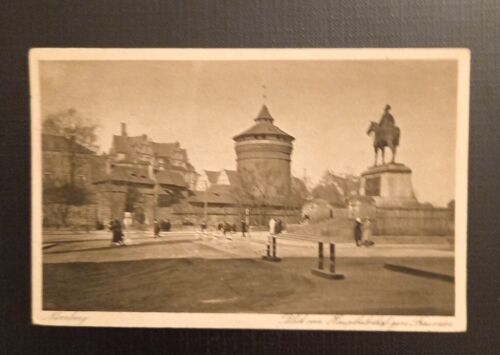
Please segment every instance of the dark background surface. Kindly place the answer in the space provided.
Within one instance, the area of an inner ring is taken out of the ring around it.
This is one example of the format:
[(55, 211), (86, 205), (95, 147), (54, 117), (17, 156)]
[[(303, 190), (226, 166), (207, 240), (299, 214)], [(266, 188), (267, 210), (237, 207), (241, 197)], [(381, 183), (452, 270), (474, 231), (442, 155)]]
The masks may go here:
[[(348, 2), (324, 1), (158, 1), (145, 0), (27, 1), (4, 0), (0, 2), (0, 125), (1, 192), (0, 271), (1, 280), (0, 311), (0, 352), (8, 354), (103, 353), (204, 353), (221, 354), (286, 352), (290, 354), (329, 353), (358, 353), (403, 354), (410, 353), (489, 354), (498, 353), (500, 293), (498, 272), (500, 233), (498, 220), (500, 168), (500, 104), (500, 1), (409, 1), (369, 0)], [(30, 325), (30, 168), (29, 95), (27, 54), (30, 47), (371, 47), (466, 47), (472, 50), (470, 127), (468, 279), (468, 333), (462, 334), (329, 332), (210, 330), (177, 330), (35, 327)]]

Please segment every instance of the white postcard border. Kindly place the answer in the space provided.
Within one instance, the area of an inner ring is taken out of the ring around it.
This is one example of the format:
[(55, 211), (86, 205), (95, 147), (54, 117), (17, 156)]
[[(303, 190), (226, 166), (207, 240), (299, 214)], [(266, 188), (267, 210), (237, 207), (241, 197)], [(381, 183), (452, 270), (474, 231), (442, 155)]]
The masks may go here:
[[(374, 331), (463, 332), (467, 327), (466, 307), (467, 199), (470, 55), (469, 49), (259, 49), (120, 49), (38, 48), (30, 50), (29, 57), (31, 106), (32, 210), (32, 322), (38, 325), (65, 326), (185, 328), (283, 329), (292, 330), (351, 330)], [(458, 60), (458, 80), (456, 160), (455, 249), (455, 315), (442, 317), (434, 316), (399, 316), (290, 314), (200, 313), (120, 312), (46, 311), (42, 309), (43, 284), (42, 253), (41, 136), (39, 62), (45, 60), (136, 60), (140, 61), (169, 60), (298, 60)]]

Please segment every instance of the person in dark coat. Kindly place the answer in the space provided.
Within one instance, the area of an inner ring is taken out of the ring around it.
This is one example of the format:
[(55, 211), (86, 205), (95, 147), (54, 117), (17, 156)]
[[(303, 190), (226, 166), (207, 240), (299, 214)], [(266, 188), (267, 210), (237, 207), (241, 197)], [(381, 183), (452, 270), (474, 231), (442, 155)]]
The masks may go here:
[(223, 233), (226, 237), (226, 238), (231, 240), (232, 239), (230, 233), (232, 229), (230, 224), (229, 223), (225, 221), (223, 225)]
[(354, 236), (356, 244), (358, 247), (362, 245), (362, 223), (360, 219), (358, 218), (357, 217), (355, 221)]
[(115, 245), (123, 245), (123, 232), (121, 224), (119, 220), (115, 218), (115, 220), (111, 222), (110, 227), (113, 237), (111, 242)]
[(157, 219), (154, 219), (154, 238), (156, 238), (160, 237), (160, 224)]
[(282, 231), (282, 223), (281, 219), (277, 219), (275, 228), (275, 232), (276, 234), (280, 234)]
[(169, 219), (166, 219), (165, 224), (165, 230), (166, 232), (170, 232), (171, 231), (171, 227), (172, 227), (171, 223)]
[(201, 230), (201, 232), (205, 233), (207, 228), (207, 224), (205, 220), (203, 220), (200, 226)]
[(242, 237), (246, 237), (247, 227), (246, 221), (245, 218), (241, 218), (241, 227)]

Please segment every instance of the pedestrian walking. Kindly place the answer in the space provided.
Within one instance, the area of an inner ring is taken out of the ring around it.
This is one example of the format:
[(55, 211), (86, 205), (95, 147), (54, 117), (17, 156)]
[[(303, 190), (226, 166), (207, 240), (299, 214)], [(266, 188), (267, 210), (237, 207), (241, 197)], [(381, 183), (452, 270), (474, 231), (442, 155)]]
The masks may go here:
[(242, 217), (240, 223), (241, 223), (241, 227), (242, 237), (246, 237), (247, 229), (247, 224), (245, 218)]
[(226, 238), (227, 239), (232, 240), (231, 233), (231, 226), (228, 222), (224, 221), (223, 228), (223, 233)]
[(122, 226), (119, 220), (117, 219), (116, 219), (110, 223), (110, 228), (112, 232), (112, 245), (118, 246), (123, 245), (124, 245), (123, 238), (124, 237), (123, 232)]
[(160, 236), (160, 224), (159, 222), (155, 217), (154, 222), (154, 238), (159, 238)]
[(163, 229), (167, 232), (169, 232), (171, 229), (171, 223), (169, 219), (166, 219), (164, 224)]
[(205, 233), (207, 228), (207, 224), (205, 220), (204, 219), (200, 225), (200, 228), (202, 233)]
[(358, 247), (362, 245), (362, 223), (360, 218), (356, 218), (355, 223), (354, 232), (354, 236), (355, 242)]

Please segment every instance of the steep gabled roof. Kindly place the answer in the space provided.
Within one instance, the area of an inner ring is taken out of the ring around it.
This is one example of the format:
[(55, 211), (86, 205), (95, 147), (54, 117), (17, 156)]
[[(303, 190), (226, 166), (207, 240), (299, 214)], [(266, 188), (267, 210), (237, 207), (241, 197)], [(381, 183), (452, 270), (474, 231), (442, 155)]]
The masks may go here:
[(132, 146), (138, 143), (147, 143), (147, 141), (144, 136), (125, 136), (113, 135), (113, 139), (112, 146), (116, 154), (117, 153), (133, 153)]
[[(153, 154), (155, 154), (160, 157), (171, 157), (176, 151), (180, 149), (180, 145), (178, 142), (168, 143), (159, 143), (148, 140), (146, 136), (129, 136), (113, 135), (113, 141), (112, 145), (115, 153), (122, 153), (129, 154), (133, 153), (132, 147), (136, 144), (148, 144)], [(181, 149), (181, 152), (185, 158), (187, 154), (186, 149)]]
[(213, 171), (205, 170), (205, 173), (208, 179), (210, 184), (216, 184), (220, 173), (219, 171)]
[(143, 184), (150, 185), (154, 185), (154, 181), (149, 178), (147, 169), (134, 168), (130, 167), (122, 166), (114, 166), (112, 169), (110, 174), (103, 176), (101, 180), (95, 182), (98, 183), (108, 181), (122, 182)]
[(186, 187), (186, 184), (182, 176), (178, 173), (173, 171), (163, 170), (164, 171), (160, 171), (156, 174), (156, 178), (159, 184), (164, 185), (170, 185), (182, 187)]
[(74, 147), (74, 152), (80, 154), (95, 154), (93, 151), (78, 143), (74, 141), (74, 145), (72, 148), (72, 143), (71, 139), (66, 137), (57, 135), (43, 134), (42, 137), (42, 151), (68, 152), (67, 153), (71, 152)]
[(230, 188), (230, 186), (217, 186), (211, 187), (206, 191), (194, 191), (192, 196), (187, 199), (191, 203), (204, 203), (205, 199), (209, 204), (216, 204), (233, 205), (237, 203), (236, 199), (233, 197), (233, 193)]
[(172, 156), (175, 151), (180, 148), (180, 146), (178, 142), (170, 143), (161, 143), (151, 142), (151, 146), (153, 151), (157, 156), (162, 157), (168, 157)]

